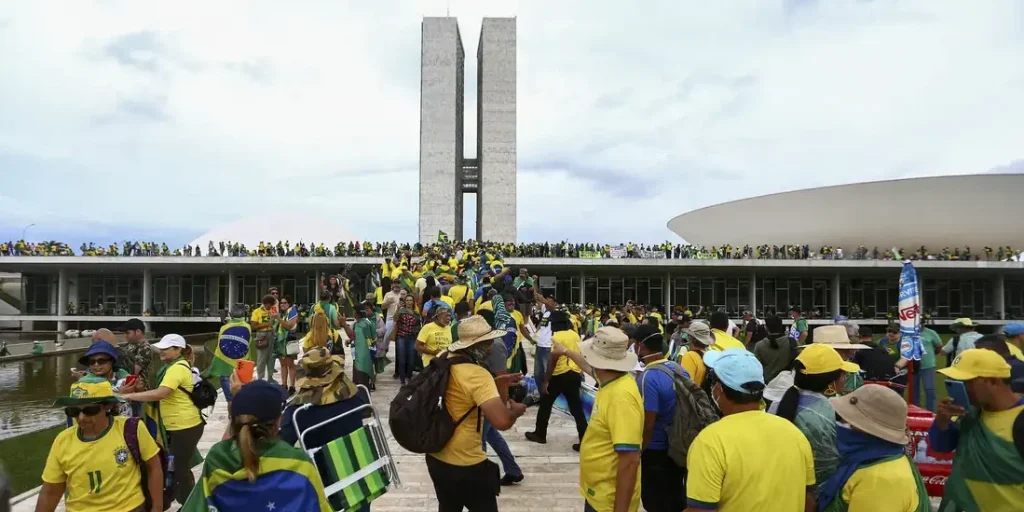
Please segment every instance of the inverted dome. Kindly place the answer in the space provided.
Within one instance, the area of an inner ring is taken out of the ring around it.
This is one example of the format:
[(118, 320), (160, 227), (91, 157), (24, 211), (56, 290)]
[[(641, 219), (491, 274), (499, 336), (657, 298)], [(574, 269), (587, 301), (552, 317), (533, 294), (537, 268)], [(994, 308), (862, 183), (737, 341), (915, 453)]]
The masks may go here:
[(257, 217), (252, 217), (221, 226), (202, 235), (192, 241), (190, 245), (198, 245), (204, 252), (211, 241), (216, 245), (222, 242), (240, 243), (251, 249), (257, 247), (260, 241), (275, 243), (279, 241), (289, 241), (293, 246), (300, 242), (319, 244), (332, 247), (339, 242), (345, 242), (361, 240), (339, 225), (318, 219), (314, 215), (293, 214), (289, 219), (276, 214)]

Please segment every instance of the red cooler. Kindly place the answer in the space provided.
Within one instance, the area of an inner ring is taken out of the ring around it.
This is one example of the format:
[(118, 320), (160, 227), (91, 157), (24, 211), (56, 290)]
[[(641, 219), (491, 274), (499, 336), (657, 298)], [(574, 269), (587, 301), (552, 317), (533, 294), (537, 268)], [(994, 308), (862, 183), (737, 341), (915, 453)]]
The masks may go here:
[(953, 453), (936, 453), (931, 450), (928, 438), (928, 432), (934, 420), (934, 413), (913, 405), (908, 405), (908, 413), (907, 424), (912, 438), (905, 448), (905, 452), (915, 464), (922, 476), (929, 495), (935, 497), (943, 496), (946, 481), (951, 472)]

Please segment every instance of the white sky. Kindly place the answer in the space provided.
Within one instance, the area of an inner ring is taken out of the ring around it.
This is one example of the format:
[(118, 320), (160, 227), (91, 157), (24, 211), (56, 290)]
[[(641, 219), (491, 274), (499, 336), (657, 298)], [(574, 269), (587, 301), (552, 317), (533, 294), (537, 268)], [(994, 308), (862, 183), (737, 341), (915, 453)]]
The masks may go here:
[[(481, 16), (518, 16), (519, 240), (570, 240), (603, 242), (676, 240), (664, 225), (674, 215), (713, 203), (796, 188), (911, 176), (976, 173), (1024, 167), (1024, 3), (1014, 0), (974, 2), (927, 0), (824, 0), (648, 1), (641, 4), (617, 1), (450, 1), (451, 15), (458, 16), (466, 55), (466, 154), (475, 155), (476, 51)], [(52, 2), (0, 2), (0, 239), (15, 238), (31, 223), (29, 238), (108, 241), (129, 238), (183, 243), (216, 226), (260, 214), (333, 220), (361, 239), (414, 241), (417, 230), (420, 17), (444, 15), (446, 1), (318, 2)]]

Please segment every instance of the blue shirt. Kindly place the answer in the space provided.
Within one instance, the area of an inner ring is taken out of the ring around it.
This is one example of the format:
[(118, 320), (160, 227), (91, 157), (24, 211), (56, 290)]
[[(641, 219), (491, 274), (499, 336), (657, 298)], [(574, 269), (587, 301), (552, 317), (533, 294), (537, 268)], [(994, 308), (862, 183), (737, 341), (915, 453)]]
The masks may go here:
[(656, 365), (662, 365), (667, 369), (690, 378), (689, 374), (679, 364), (662, 359), (647, 365), (644, 371), (637, 376), (637, 381), (643, 400), (645, 413), (656, 413), (655, 423), (651, 439), (646, 448), (648, 450), (668, 450), (669, 444), (669, 431), (675, 410), (676, 400), (676, 393), (672, 377), (662, 371), (651, 369)]

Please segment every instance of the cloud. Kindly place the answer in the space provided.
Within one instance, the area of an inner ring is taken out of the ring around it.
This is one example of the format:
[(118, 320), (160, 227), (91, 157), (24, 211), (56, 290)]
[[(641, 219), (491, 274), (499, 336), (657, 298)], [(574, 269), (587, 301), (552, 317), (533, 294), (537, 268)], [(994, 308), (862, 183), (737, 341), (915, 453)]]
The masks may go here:
[[(798, 188), (892, 178), (1020, 170), (1024, 99), (1017, 93), (1024, 82), (1023, 6), (1015, 2), (914, 2), (785, 0), (714, 4), (657, 0), (636, 6), (605, 0), (546, 3), (451, 0), (451, 14), (458, 16), (465, 55), (465, 154), (476, 156), (476, 54), (481, 16), (517, 16), (518, 217), (520, 240), (657, 241), (673, 237), (664, 222), (683, 211), (729, 200)], [(244, 3), (24, 2), (0, 6), (0, 179), (4, 180), (0, 204), (15, 232), (29, 222), (65, 229), (86, 240), (147, 229), (188, 240), (214, 226), (270, 207), (278, 215), (329, 217), (362, 238), (411, 240), (417, 235), (419, 130), (419, 50), (421, 16), (444, 16), (444, 4), (409, 0), (381, 3), (307, 2), (298, 7), (265, 0)], [(471, 233), (476, 209), (465, 208)]]

